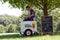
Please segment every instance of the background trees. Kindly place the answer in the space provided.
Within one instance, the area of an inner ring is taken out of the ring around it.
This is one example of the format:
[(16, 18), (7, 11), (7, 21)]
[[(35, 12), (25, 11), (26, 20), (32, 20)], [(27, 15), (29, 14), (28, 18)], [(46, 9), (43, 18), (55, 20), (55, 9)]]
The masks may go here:
[[(56, 8), (60, 8), (60, 1), (58, 0), (1, 0), (2, 3), (9, 2), (12, 6), (16, 8), (16, 7), (24, 9), (26, 5), (28, 5), (39, 9), (39, 8), (43, 10), (44, 14), (44, 15), (48, 15), (48, 14), (50, 11)], [(49, 11), (49, 12), (48, 12), (48, 11)]]

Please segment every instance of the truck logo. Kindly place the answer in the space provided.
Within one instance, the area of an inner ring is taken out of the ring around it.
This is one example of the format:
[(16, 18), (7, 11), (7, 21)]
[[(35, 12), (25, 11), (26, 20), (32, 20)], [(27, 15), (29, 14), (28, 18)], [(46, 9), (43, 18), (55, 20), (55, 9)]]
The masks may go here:
[(29, 24), (25, 24), (25, 27), (31, 27), (33, 26)]

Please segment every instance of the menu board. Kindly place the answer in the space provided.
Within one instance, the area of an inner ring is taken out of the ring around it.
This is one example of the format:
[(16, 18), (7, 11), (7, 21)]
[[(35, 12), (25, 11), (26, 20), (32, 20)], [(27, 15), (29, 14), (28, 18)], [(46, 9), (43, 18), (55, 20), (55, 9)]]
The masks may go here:
[(53, 31), (53, 21), (52, 16), (42, 16), (41, 19), (41, 24), (42, 32), (45, 33), (52, 33)]

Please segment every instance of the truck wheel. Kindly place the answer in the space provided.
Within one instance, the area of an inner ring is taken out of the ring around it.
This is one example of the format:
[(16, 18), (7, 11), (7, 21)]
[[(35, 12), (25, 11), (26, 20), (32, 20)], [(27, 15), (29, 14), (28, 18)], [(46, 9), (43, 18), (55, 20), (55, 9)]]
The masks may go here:
[(26, 36), (31, 36), (32, 35), (32, 31), (29, 29), (25, 31), (24, 34)]

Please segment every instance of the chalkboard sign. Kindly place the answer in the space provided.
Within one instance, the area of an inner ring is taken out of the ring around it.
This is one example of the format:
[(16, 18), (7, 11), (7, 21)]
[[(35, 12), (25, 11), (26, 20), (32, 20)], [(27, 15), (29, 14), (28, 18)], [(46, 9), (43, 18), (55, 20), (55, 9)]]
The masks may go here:
[(41, 19), (41, 32), (46, 33), (53, 33), (53, 20), (52, 16), (42, 16)]

